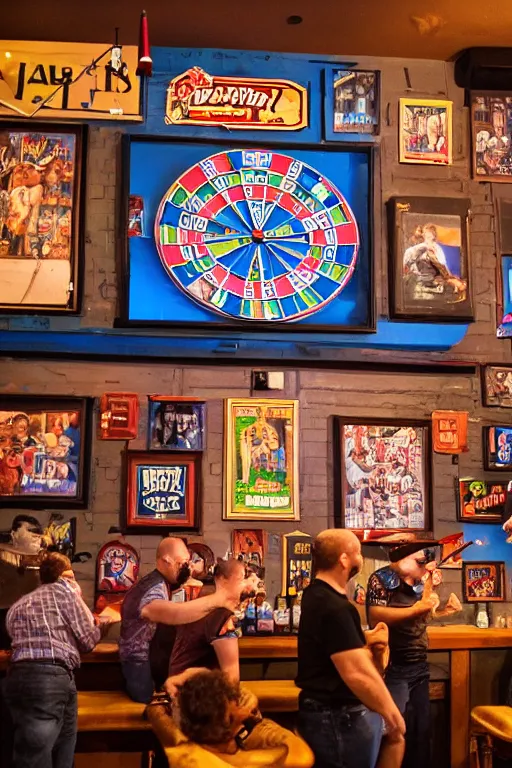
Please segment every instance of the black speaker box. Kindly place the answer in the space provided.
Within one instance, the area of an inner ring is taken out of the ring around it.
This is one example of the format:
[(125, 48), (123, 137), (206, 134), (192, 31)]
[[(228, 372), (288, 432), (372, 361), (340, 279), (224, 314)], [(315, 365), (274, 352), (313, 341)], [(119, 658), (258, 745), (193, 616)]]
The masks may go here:
[(512, 48), (505, 48), (480, 47), (467, 49), (460, 54), (455, 62), (455, 81), (458, 86), (468, 90), (487, 91), (512, 91)]

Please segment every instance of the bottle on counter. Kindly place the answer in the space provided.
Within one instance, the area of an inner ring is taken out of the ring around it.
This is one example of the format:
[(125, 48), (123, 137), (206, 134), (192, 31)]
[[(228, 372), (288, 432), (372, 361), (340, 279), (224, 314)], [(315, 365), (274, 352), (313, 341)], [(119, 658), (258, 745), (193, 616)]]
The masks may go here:
[(485, 603), (477, 603), (476, 626), (479, 628), (489, 628), (489, 619), (487, 611), (487, 607)]
[(286, 597), (281, 596), (276, 597), (276, 608), (273, 615), (274, 621), (274, 632), (277, 634), (284, 634), (290, 632), (290, 611), (287, 605)]

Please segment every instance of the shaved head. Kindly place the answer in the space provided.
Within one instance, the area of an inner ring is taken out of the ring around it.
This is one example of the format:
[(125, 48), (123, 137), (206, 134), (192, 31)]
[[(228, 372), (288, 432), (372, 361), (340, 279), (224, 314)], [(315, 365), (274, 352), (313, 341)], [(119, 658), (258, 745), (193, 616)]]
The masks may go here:
[(162, 539), (157, 549), (156, 558), (156, 565), (157, 569), (166, 579), (169, 583), (175, 587), (185, 583), (190, 576), (190, 570), (189, 566), (190, 556), (189, 552), (184, 542), (180, 538), (174, 537), (167, 537)]
[(182, 539), (175, 537), (168, 537), (163, 539), (162, 539), (157, 549), (156, 558), (159, 560), (165, 557), (169, 557), (175, 560), (181, 559), (185, 560), (189, 560), (189, 554), (186, 546)]
[(361, 544), (353, 532), (345, 529), (329, 529), (318, 534), (313, 543), (313, 558), (316, 571), (328, 571), (340, 566), (344, 555), (351, 561), (354, 557), (360, 555)]

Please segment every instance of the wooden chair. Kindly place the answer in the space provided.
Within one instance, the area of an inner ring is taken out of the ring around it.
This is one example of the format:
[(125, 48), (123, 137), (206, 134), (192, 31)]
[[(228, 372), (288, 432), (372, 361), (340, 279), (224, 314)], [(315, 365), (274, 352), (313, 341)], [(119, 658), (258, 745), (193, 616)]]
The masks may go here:
[(493, 762), (493, 753), (496, 745), (494, 740), (505, 747), (512, 744), (512, 708), (507, 706), (476, 706), (471, 713), (471, 744), (470, 748), (471, 768), (492, 768)]

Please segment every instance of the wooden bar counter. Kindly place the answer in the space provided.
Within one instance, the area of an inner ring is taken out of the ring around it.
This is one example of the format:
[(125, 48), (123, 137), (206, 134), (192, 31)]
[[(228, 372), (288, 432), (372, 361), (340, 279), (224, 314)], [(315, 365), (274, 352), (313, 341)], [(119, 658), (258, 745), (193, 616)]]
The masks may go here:
[[(441, 651), (448, 652), (450, 657), (449, 695), (450, 707), (450, 768), (466, 768), (469, 760), (469, 728), (471, 701), (471, 651), (512, 648), (512, 629), (479, 629), (470, 625), (429, 626), (429, 652)], [(83, 665), (77, 676), (77, 687), (90, 690), (92, 685), (99, 690), (104, 689), (97, 681), (105, 681), (105, 687), (110, 690), (121, 683), (117, 644), (101, 643), (90, 653), (82, 656)], [(267, 637), (245, 637), (240, 640), (240, 653), (242, 672), (245, 664), (253, 662), (261, 662), (265, 665), (278, 661), (293, 662), (297, 657), (297, 636), (271, 636)], [(0, 673), (7, 667), (9, 652), (0, 651)], [(106, 674), (108, 667), (114, 676)], [(96, 665), (98, 674), (92, 674)]]

